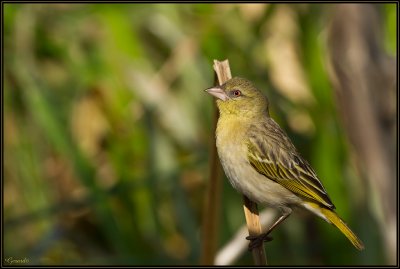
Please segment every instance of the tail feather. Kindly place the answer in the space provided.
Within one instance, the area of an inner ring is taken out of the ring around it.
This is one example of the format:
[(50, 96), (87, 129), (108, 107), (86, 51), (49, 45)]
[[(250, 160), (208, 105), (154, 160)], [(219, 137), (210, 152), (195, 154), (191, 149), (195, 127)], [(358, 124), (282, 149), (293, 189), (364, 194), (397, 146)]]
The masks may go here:
[(364, 245), (363, 243), (353, 232), (341, 218), (333, 211), (331, 209), (322, 207), (314, 203), (307, 203), (306, 209), (307, 208), (320, 216), (338, 228), (349, 240), (356, 248), (360, 251), (364, 249)]

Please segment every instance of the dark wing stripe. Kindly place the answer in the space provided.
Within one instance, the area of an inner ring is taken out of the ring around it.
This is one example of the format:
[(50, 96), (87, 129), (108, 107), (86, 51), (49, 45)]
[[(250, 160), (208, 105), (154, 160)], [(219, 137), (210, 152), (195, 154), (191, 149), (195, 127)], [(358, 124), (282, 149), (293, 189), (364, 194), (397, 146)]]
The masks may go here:
[[(258, 170), (258, 171), (262, 170), (262, 172), (261, 173), (270, 179), (280, 184), (294, 193), (298, 195), (302, 196), (307, 199), (315, 200), (315, 194), (314, 196), (312, 192), (307, 191), (307, 189), (302, 189), (297, 186), (293, 184), (289, 184), (289, 180), (280, 180), (282, 181), (276, 180), (276, 179), (271, 172), (270, 173), (272, 167), (263, 163), (262, 166), (263, 169), (259, 169), (261, 168), (255, 164), (257, 163), (251, 162), (252, 166)], [(320, 199), (317, 200), (320, 201)]]
[[(260, 162), (256, 163), (251, 161), (252, 166), (255, 168), (268, 178), (280, 184), (286, 188), (300, 196), (302, 196), (307, 199), (316, 200), (329, 208), (331, 203), (328, 197), (327, 200), (325, 197), (320, 195), (316, 195), (316, 192), (312, 191), (313, 187), (305, 182), (301, 180), (294, 180), (299, 184), (297, 185), (290, 182), (290, 178), (286, 177), (282, 180), (282, 178), (277, 176), (275, 169), (274, 171), (275, 166), (270, 164), (264, 163), (265, 162), (260, 163)], [(252, 157), (253, 161), (255, 159)], [(285, 170), (280, 171), (286, 171)]]
[(276, 171), (277, 173), (279, 178), (285, 178), (285, 177), (284, 173), (283, 173), (281, 168), (279, 167), (281, 167), (279, 163), (277, 165), (276, 163), (275, 169), (276, 167)]
[(326, 191), (323, 186), (317, 178), (317, 176), (310, 166), (308, 164), (304, 164), (304, 162), (302, 166), (295, 165), (296, 169), (300, 171), (300, 177), (301, 177), (315, 188), (322, 192), (326, 194)]
[[(313, 193), (303, 189), (299, 188), (295, 185), (285, 184), (281, 184), (285, 187), (295, 193), (299, 195), (304, 197), (305, 198), (310, 200), (315, 201), (316, 199), (315, 195)], [(323, 203), (323, 201), (318, 198), (320, 197), (317, 197), (319, 201)]]
[(272, 167), (265, 165), (263, 165), (266, 170), (269, 177), (274, 178), (275, 176), (275, 174), (274, 176), (271, 168)]
[[(268, 145), (263, 144), (260, 140), (253, 136), (251, 140), (248, 141), (249, 159), (250, 164), (261, 174), (265, 175), (269, 179), (274, 181), (296, 194), (305, 198), (319, 203), (333, 209), (335, 208), (322, 185), (318, 179), (315, 173), (305, 160), (296, 154), (287, 154), (283, 151), (273, 151)], [(277, 156), (277, 152), (281, 153)]]
[[(301, 192), (304, 193), (305, 192), (313, 197), (322, 203), (328, 206), (332, 202), (328, 199), (330, 198), (326, 199), (325, 198), (326, 195), (314, 195), (319, 193), (317, 192), (323, 192), (321, 193), (326, 194), (326, 192), (322, 190), (313, 184), (305, 177), (299, 174), (299, 172), (296, 168), (296, 165), (293, 166), (294, 169), (295, 170), (291, 169), (287, 170), (292, 174), (292, 178), (285, 178), (288, 180), (295, 180), (296, 182), (304, 187), (304, 190)], [(305, 174), (307, 177), (311, 177), (309, 175)], [(295, 175), (294, 171), (296, 171), (297, 172)], [(313, 180), (315, 180), (314, 177)]]
[(289, 179), (290, 177), (287, 171), (289, 170), (285, 169), (284, 165), (283, 165), (279, 163), (278, 165), (282, 167), (281, 171), (283, 172), (284, 176), (281, 178), (284, 178)]
[(304, 180), (300, 180), (303, 184), (304, 182), (307, 187), (306, 188), (311, 190), (314, 189), (325, 195), (319, 195), (316, 197), (315, 198), (322, 203), (327, 206), (331, 205), (332, 203), (329, 197), (327, 196), (325, 191), (321, 191), (319, 188), (315, 188), (315, 186), (314, 185), (310, 185), (308, 180), (307, 180), (303, 177), (300, 178)]
[(301, 168), (300, 169), (300, 170), (298, 169), (299, 167), (295, 165), (295, 169), (300, 172), (299, 173), (298, 176), (301, 177), (311, 185), (315, 188), (321, 190), (319, 191), (325, 192), (322, 186), (315, 178), (315, 176), (308, 173), (306, 173), (306, 171)]
[(311, 185), (315, 188), (324, 193), (326, 193), (325, 189), (323, 187), (320, 183), (321, 182), (316, 181), (314, 177), (309, 174), (303, 173), (301, 173), (300, 177), (301, 177)]

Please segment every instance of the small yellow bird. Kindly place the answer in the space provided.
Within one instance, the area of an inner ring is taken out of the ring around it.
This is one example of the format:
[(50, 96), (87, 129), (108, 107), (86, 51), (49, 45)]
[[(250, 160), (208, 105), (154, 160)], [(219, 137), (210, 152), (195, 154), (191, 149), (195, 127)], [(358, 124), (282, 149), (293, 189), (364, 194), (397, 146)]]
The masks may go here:
[(221, 86), (213, 87), (206, 90), (209, 94), (217, 97), (217, 104), (220, 114), (216, 130), (216, 144), (219, 157), (226, 175), (234, 188), (254, 202), (279, 208), (282, 214), (270, 228), (267, 232), (257, 237), (248, 237), (251, 241), (249, 247), (252, 248), (266, 240), (271, 240), (268, 236), (271, 231), (291, 214), (293, 207), (302, 206), (337, 227), (359, 251), (365, 248), (361, 241), (335, 212), (335, 207), (315, 172), (306, 160), (302, 158), (286, 134), (274, 120), (269, 116), (269, 103), (267, 98), (248, 80), (236, 77), (229, 80)]

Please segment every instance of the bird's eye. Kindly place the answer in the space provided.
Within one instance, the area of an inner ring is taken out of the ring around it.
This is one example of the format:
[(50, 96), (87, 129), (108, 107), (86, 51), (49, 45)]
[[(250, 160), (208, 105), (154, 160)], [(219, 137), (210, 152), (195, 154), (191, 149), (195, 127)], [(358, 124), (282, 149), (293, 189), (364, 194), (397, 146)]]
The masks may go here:
[(240, 90), (234, 90), (233, 93), (234, 96), (237, 97), (241, 96), (241, 94), (242, 94)]

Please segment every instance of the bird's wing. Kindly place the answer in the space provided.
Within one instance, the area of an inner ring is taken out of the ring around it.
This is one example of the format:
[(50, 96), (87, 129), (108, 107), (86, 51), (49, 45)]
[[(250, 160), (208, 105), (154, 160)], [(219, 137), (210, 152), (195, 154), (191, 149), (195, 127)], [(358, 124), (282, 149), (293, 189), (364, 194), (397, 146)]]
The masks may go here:
[[(270, 118), (271, 122), (265, 123), (253, 128), (249, 133), (249, 138), (247, 142), (248, 150), (248, 158), (250, 163), (257, 172), (278, 183), (295, 194), (307, 200), (313, 201), (323, 205), (331, 209), (335, 208), (324, 188), (313, 169), (306, 160), (302, 158), (281, 128)], [(268, 131), (264, 130), (268, 127)]]

